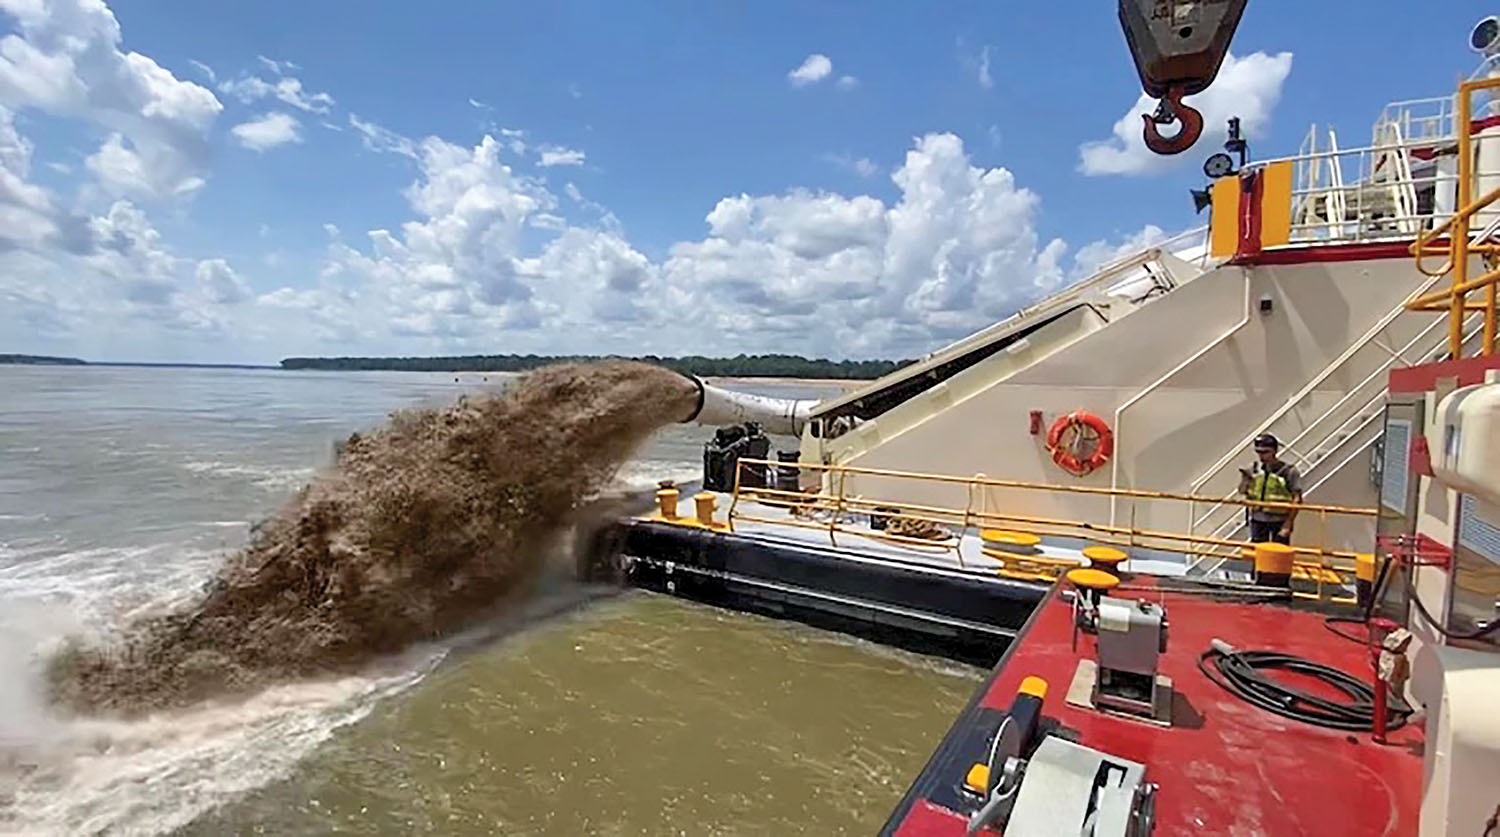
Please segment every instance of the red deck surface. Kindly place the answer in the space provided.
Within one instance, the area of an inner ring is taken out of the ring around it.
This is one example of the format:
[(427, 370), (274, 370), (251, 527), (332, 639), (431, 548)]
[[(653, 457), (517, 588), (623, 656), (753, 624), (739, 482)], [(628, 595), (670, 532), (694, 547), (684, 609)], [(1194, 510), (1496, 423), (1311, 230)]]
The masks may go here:
[[(1422, 780), (1422, 730), (1411, 724), (1391, 734), (1389, 747), (1373, 744), (1369, 735), (1337, 732), (1290, 720), (1248, 705), (1211, 682), (1197, 669), (1197, 659), (1216, 636), (1243, 650), (1272, 649), (1294, 654), (1362, 676), (1371, 671), (1367, 649), (1327, 631), (1322, 615), (1273, 605), (1234, 603), (1183, 593), (1124, 593), (1120, 596), (1164, 601), (1169, 620), (1169, 647), (1161, 662), (1161, 671), (1172, 678), (1178, 697), (1170, 730), (1068, 706), (1065, 698), (1080, 654), (1094, 658), (1093, 636), (1080, 635), (1077, 653), (1070, 650), (1071, 607), (1054, 592), (1046, 600), (982, 699), (983, 706), (1007, 710), (1024, 676), (1037, 675), (1049, 681), (1043, 714), (1081, 732), (1081, 743), (1147, 765), (1147, 780), (1158, 784), (1156, 834), (1310, 835), (1415, 835)], [(903, 835), (962, 835), (964, 820), (924, 800), (914, 804), (897, 833)]]

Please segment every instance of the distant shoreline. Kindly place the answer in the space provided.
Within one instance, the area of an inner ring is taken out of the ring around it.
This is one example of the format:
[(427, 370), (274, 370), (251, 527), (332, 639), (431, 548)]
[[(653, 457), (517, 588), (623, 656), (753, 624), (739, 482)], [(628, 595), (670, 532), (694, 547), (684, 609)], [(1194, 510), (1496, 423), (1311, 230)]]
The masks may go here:
[(23, 365), (70, 366), (86, 365), (85, 361), (77, 358), (41, 355), (17, 354), (0, 354), (0, 364)]
[(182, 368), (219, 369), (247, 369), (280, 370), (279, 366), (270, 365), (219, 363), (102, 361), (88, 361), (78, 358), (34, 355), (20, 355), (8, 354), (0, 356), (0, 365), (88, 367)]
[(677, 357), (643, 356), (623, 356), (507, 354), (421, 357), (292, 357), (281, 360), (281, 368), (295, 370), (469, 372), (519, 373), (558, 363), (621, 360), (640, 362), (659, 366), (687, 375), (744, 379), (805, 380), (871, 380), (882, 377), (913, 362), (909, 360), (834, 360), (782, 354), (740, 355), (733, 357), (710, 357), (695, 355)]
[(844, 389), (852, 389), (869, 383), (869, 379), (835, 378), (814, 378), (763, 376), (704, 376), (708, 381), (716, 384), (727, 383), (770, 384), (780, 383), (804, 385), (831, 385), (838, 386)]
[[(729, 358), (661, 358), (650, 356), (637, 358), (536, 356), (490, 356), (479, 358), (288, 358), (278, 365), (237, 363), (90, 361), (75, 357), (20, 354), (0, 354), (0, 366), (93, 367), (179, 369), (211, 369), (331, 372), (360, 372), (377, 371), (474, 375), (481, 374), (519, 374), (556, 363), (620, 359), (637, 360), (707, 379), (753, 383), (829, 384), (848, 389), (903, 367), (911, 361), (835, 361), (776, 355)], [(490, 361), (489, 366), (509, 366), (515, 368), (486, 368), (473, 360)]]

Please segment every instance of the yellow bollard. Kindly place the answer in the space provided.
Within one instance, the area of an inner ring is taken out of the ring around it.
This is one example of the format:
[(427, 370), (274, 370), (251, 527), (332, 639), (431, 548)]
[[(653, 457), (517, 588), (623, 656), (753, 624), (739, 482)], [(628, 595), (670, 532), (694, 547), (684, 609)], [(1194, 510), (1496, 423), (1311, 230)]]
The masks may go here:
[(1262, 586), (1289, 587), (1295, 553), (1292, 547), (1274, 542), (1254, 543), (1253, 550), (1256, 583)]
[(709, 528), (715, 528), (714, 515), (716, 500), (716, 494), (709, 492), (702, 492), (694, 496), (697, 520), (702, 525)]
[(1361, 553), (1356, 555), (1355, 563), (1356, 593), (1358, 606), (1362, 609), (1367, 609), (1373, 596), (1377, 573), (1374, 555), (1369, 553)]
[(655, 493), (660, 516), (665, 519), (672, 520), (677, 519), (677, 511), (679, 492), (677, 488), (662, 488)]
[(1108, 571), (1112, 571), (1127, 558), (1126, 553), (1114, 547), (1102, 545), (1094, 545), (1083, 548), (1082, 555), (1089, 560), (1091, 567)]

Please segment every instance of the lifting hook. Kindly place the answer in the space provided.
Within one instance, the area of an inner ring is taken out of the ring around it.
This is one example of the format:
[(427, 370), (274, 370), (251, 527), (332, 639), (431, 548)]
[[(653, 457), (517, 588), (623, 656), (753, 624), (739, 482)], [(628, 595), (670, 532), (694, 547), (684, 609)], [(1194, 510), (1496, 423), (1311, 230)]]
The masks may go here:
[[(1202, 114), (1192, 107), (1183, 103), (1182, 98), (1187, 94), (1182, 86), (1169, 87), (1154, 114), (1142, 114), (1144, 142), (1151, 151), (1163, 155), (1177, 154), (1190, 148), (1201, 135), (1204, 124)], [(1159, 133), (1158, 126), (1175, 122), (1181, 124), (1178, 132), (1170, 137), (1164, 137)]]

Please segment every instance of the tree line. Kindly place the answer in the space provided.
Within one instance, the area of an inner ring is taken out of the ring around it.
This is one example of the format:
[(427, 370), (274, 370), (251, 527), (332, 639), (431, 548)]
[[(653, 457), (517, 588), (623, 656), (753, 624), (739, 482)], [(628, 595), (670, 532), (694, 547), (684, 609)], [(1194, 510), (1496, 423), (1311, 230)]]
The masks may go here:
[(647, 355), (638, 357), (521, 355), (512, 354), (429, 357), (339, 357), (327, 358), (293, 357), (280, 360), (282, 369), (317, 370), (368, 370), (474, 372), (521, 372), (556, 363), (618, 359), (633, 360), (661, 366), (686, 374), (708, 377), (779, 377), (825, 379), (875, 379), (893, 371), (913, 361), (815, 359), (783, 354), (744, 355), (727, 358), (715, 358), (702, 356), (662, 357)]
[(6, 353), (0, 355), (0, 364), (52, 365), (84, 365), (86, 361), (76, 358), (39, 355), (17, 354)]

